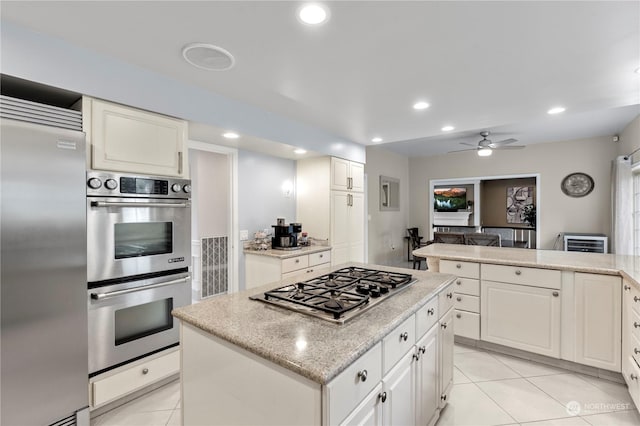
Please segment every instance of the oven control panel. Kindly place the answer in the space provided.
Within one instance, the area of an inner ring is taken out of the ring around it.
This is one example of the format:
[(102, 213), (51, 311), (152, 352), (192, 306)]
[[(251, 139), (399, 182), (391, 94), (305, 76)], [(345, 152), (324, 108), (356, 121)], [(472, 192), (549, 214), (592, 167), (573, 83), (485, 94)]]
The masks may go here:
[(107, 172), (97, 171), (89, 171), (87, 174), (87, 196), (110, 196), (125, 197), (148, 198), (169, 198), (186, 199), (190, 198), (191, 188), (191, 181), (187, 179), (172, 178), (153, 176), (138, 176)]

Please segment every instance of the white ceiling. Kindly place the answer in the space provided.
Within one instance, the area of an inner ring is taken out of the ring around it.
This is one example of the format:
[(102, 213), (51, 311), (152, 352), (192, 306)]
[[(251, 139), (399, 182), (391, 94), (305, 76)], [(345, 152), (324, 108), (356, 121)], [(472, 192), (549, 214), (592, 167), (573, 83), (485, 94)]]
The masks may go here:
[[(373, 136), (383, 137), (385, 148), (410, 156), (436, 154), (464, 148), (458, 142), (478, 142), (480, 130), (492, 130), (495, 140), (514, 137), (524, 144), (617, 134), (640, 112), (640, 75), (633, 72), (640, 66), (640, 1), (535, 2), (335, 1), (325, 3), (330, 9), (331, 19), (321, 27), (304, 26), (294, 16), (302, 1), (254, 1), (59, 2), (1, 1), (2, 19), (175, 79), (331, 133), (360, 144), (369, 145)], [(229, 71), (206, 71), (190, 66), (181, 57), (182, 46), (194, 42), (213, 43), (234, 54), (237, 65)], [(432, 106), (421, 112), (410, 108), (416, 100), (427, 100)], [(548, 116), (545, 111), (559, 104), (568, 110), (559, 116)], [(445, 136), (440, 127), (449, 124), (457, 129)], [(199, 126), (197, 134), (217, 133)]]

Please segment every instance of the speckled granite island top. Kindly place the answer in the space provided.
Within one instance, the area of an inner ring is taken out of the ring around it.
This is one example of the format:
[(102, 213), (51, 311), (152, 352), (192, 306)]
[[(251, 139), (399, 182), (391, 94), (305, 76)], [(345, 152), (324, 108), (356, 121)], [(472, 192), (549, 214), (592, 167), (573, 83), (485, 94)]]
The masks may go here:
[(265, 256), (278, 258), (283, 259), (314, 253), (331, 250), (330, 246), (313, 245), (311, 246), (305, 246), (295, 250), (279, 250), (275, 249), (261, 250), (244, 249), (242, 253), (248, 254)]
[(433, 244), (413, 251), (416, 256), (439, 259), (467, 261), (516, 266), (525, 266), (548, 269), (556, 269), (592, 273), (615, 275), (620, 275), (640, 285), (640, 257), (634, 256), (575, 252), (497, 247), (473, 246), (450, 244)]
[[(251, 295), (259, 294), (276, 287), (272, 284), (234, 294), (222, 296), (174, 310), (171, 314), (185, 322), (321, 384), (326, 384), (416, 311), (454, 279), (453, 275), (356, 263), (334, 266), (333, 270), (349, 266), (355, 266), (412, 274), (418, 281), (363, 313), (341, 325), (250, 299)], [(296, 281), (283, 280), (282, 286)], [(318, 273), (312, 276), (323, 275)]]

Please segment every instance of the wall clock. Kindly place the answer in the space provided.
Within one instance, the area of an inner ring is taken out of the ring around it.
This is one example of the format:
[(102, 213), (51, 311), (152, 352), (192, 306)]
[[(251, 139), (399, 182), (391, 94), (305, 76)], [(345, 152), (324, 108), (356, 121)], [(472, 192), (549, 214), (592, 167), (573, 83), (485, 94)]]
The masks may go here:
[(591, 193), (594, 188), (594, 181), (592, 177), (585, 173), (577, 172), (568, 175), (561, 181), (561, 190), (567, 195), (573, 197), (582, 197)]

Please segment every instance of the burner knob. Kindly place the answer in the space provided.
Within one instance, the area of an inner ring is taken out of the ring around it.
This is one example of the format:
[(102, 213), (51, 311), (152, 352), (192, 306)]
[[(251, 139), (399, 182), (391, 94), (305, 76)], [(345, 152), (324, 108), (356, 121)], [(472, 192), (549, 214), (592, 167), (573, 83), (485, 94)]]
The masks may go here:
[(304, 289), (304, 283), (300, 282), (301, 283), (297, 283), (298, 290), (299, 289), (301, 290)]

